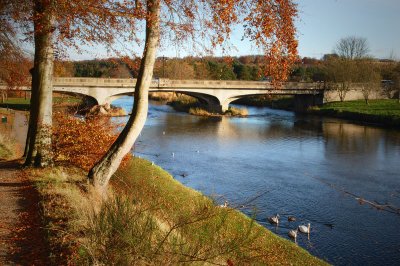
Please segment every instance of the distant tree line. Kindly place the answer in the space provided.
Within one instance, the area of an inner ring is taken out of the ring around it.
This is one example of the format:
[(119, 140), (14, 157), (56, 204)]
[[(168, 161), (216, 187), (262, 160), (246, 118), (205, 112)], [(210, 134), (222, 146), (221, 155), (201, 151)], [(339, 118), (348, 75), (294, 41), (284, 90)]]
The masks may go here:
[[(258, 80), (262, 79), (261, 74), (262, 70), (261, 65), (264, 56), (243, 56), (238, 58), (210, 57), (203, 58), (197, 57), (173, 58), (161, 57), (157, 58), (154, 69), (154, 78), (185, 79), (206, 79), (229, 80)], [(85, 77), (136, 78), (138, 70), (134, 60), (128, 63), (126, 59), (110, 58), (108, 59), (100, 59), (80, 61), (58, 61), (55, 65), (55, 76)]]
[[(228, 58), (226, 57), (194, 57), (176, 58), (158, 57), (155, 64), (154, 73), (154, 78), (185, 79), (202, 79), (225, 80), (251, 80), (256, 81), (268, 78), (263, 76), (261, 66), (262, 56), (253, 55)], [(348, 73), (347, 67), (353, 67), (349, 74), (353, 75), (352, 82), (361, 82), (364, 77), (359, 76), (355, 77), (354, 71), (365, 72), (365, 66), (360, 62), (369, 63), (378, 77), (384, 80), (392, 80), (398, 63), (393, 60), (381, 60), (368, 58), (348, 59), (335, 53), (325, 55), (320, 59), (305, 57), (299, 60), (293, 67), (288, 81), (305, 82), (334, 82), (338, 80), (338, 74), (335, 69), (338, 68)], [(86, 77), (121, 78), (137, 78), (137, 68), (132, 59), (132, 63), (127, 63), (126, 60), (115, 58), (108, 59), (100, 59), (80, 61), (62, 61), (56, 62), (55, 71), (55, 76)], [(347, 66), (348, 62), (358, 63), (352, 66)]]

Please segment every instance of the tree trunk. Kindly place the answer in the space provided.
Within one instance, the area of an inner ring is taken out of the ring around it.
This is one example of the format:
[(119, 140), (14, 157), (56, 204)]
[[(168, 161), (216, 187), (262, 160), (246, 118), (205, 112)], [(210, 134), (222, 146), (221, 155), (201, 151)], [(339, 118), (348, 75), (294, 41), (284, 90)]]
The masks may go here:
[(45, 167), (53, 163), (53, 159), (51, 147), (52, 123), (52, 107), (53, 65), (53, 52), (52, 33), (54, 23), (52, 13), (52, 1), (41, 1), (39, 0), (35, 2), (35, 14), (44, 14), (34, 21), (34, 36), (35, 46), (34, 67), (32, 73), (32, 90), (30, 106), (30, 115), (27, 141), (25, 165), (30, 166)]
[(148, 16), (146, 20), (146, 36), (144, 54), (141, 63), (134, 94), (134, 103), (131, 115), (125, 127), (108, 151), (102, 158), (89, 172), (88, 177), (91, 182), (99, 193), (105, 195), (107, 186), (111, 177), (115, 172), (119, 166), (123, 158), (131, 149), (142, 129), (146, 121), (148, 109), (148, 90), (151, 83), (156, 54), (159, 45), (160, 31), (159, 24), (160, 0), (147, 0), (147, 8)]

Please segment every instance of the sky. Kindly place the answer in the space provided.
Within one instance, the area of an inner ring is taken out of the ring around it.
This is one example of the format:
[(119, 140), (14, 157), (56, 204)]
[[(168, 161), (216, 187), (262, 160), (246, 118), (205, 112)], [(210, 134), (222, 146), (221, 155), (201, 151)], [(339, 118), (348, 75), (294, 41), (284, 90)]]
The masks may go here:
[(341, 38), (348, 36), (357, 36), (367, 38), (370, 48), (370, 54), (375, 57), (380, 58), (388, 58), (392, 55), (399, 59), (400, 57), (400, 0), (298, 0), (300, 12), (299, 17), (301, 18), (297, 21), (299, 45), (299, 54), (302, 56), (321, 58), (323, 54), (332, 52), (335, 45)]
[[(298, 5), (299, 13), (299, 17), (296, 22), (297, 31), (297, 35), (299, 42), (299, 55), (302, 57), (311, 57), (319, 59), (325, 54), (332, 53), (337, 42), (342, 38), (350, 36), (354, 36), (366, 38), (369, 44), (371, 56), (377, 58), (390, 58), (400, 60), (400, 0), (295, 0)], [(234, 30), (231, 43), (237, 48), (230, 52), (230, 55), (235, 56), (257, 54), (263, 53), (247, 41), (242, 41), (242, 35), (240, 30)], [(107, 57), (105, 50), (98, 47), (96, 48), (89, 48), (89, 53), (79, 55), (73, 52), (70, 55), (72, 59), (88, 59), (96, 57)], [(188, 52), (176, 47), (167, 46), (159, 50), (158, 56), (179, 57), (187, 56)], [(218, 49), (215, 53), (216, 56), (222, 55)]]

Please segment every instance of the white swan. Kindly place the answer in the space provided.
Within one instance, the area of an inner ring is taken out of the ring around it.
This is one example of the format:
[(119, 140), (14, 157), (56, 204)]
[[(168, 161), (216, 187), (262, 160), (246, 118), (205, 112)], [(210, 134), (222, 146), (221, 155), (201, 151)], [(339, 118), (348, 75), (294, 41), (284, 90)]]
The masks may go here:
[(278, 225), (279, 223), (279, 218), (280, 218), (279, 214), (274, 215), (276, 216), (268, 217), (267, 219), (269, 223)]
[(306, 227), (306, 225), (300, 225), (298, 228), (299, 231), (303, 233), (308, 234), (310, 233), (310, 223), (308, 223)]
[(224, 204), (219, 205), (219, 207), (223, 208), (227, 208), (228, 206), (228, 201), (225, 200)]
[(288, 236), (296, 240), (297, 236), (298, 229), (297, 231), (297, 229), (295, 230), (291, 230), (288, 232)]

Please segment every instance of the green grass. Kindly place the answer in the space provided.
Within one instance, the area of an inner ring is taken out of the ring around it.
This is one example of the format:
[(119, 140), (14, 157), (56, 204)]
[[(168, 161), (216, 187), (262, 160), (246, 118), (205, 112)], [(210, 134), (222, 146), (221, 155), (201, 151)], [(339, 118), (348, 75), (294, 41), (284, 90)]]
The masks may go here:
[[(4, 103), (0, 103), (0, 107), (12, 109), (17, 110), (21, 110), (26, 111), (30, 109), (30, 99), (18, 98), (8, 98)], [(80, 104), (83, 101), (79, 98), (75, 97), (62, 97), (55, 96), (57, 97), (53, 97), (53, 103), (58, 106), (62, 105), (66, 105), (67, 106)]]
[(321, 107), (312, 108), (310, 112), (315, 114), (319, 114), (331, 116), (358, 121), (360, 122), (373, 123), (387, 126), (396, 127), (400, 127), (400, 105), (397, 100), (391, 99), (386, 100), (370, 100), (368, 106), (364, 100), (351, 101), (339, 102), (335, 102), (326, 104)]
[(60, 96), (62, 97), (54, 97), (53, 100), (54, 104), (78, 104), (82, 103), (82, 99), (78, 97), (64, 97)]
[(400, 105), (396, 100), (391, 99), (387, 100), (370, 100), (368, 106), (364, 100), (351, 101), (330, 103), (326, 104), (319, 109), (324, 110), (335, 110), (339, 112), (343, 112), (344, 111), (365, 114), (377, 115), (390, 116), (395, 116), (400, 117)]
[(120, 168), (112, 178), (111, 186), (108, 200), (102, 204), (98, 197), (88, 186), (83, 171), (65, 166), (39, 170), (28, 170), (41, 195), (44, 220), (47, 228), (54, 264), (89, 265), (176, 265), (182, 264), (195, 265), (267, 265), (271, 264), (288, 265), (327, 265), (323, 261), (313, 256), (292, 242), (277, 236), (240, 212), (230, 208), (219, 208), (213, 200), (192, 189), (185, 187), (164, 170), (143, 159), (133, 158)]
[(29, 99), (21, 98), (9, 98), (3, 103), (14, 104), (28, 104), (29, 106), (30, 102), (30, 99), (28, 98)]
[(17, 110), (22, 110), (24, 111), (29, 110), (30, 106), (30, 99), (18, 98), (8, 98), (4, 103), (0, 103), (0, 107), (5, 108), (7, 108)]

